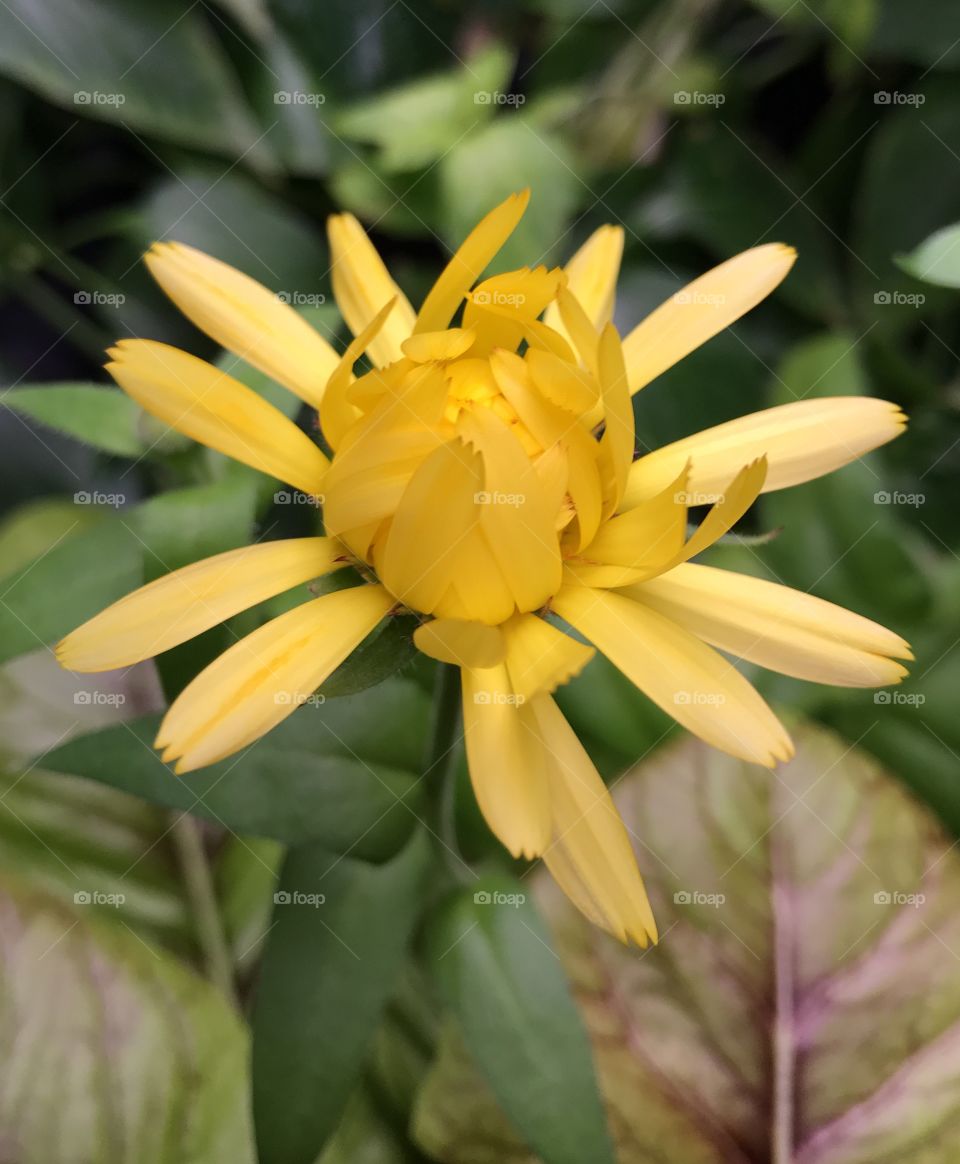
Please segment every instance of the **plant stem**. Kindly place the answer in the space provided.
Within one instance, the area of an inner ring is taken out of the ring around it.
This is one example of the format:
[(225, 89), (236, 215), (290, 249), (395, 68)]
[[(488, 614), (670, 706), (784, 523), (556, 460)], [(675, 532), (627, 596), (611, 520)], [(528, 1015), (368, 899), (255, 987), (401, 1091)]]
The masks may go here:
[(186, 812), (175, 817), (172, 827), (172, 834), (177, 850), (195, 926), (196, 935), (203, 957), (208, 977), (234, 1006), (239, 1007), (234, 981), (232, 960), (223, 926), (214, 885), (198, 822)]
[(434, 836), (441, 847), (447, 866), (458, 881), (465, 882), (470, 879), (470, 870), (460, 853), (456, 833), (456, 785), (458, 749), (458, 734), (461, 722), (459, 669), (449, 664), (439, 664), (436, 676), (432, 728), (423, 768), (429, 796), (434, 807)]

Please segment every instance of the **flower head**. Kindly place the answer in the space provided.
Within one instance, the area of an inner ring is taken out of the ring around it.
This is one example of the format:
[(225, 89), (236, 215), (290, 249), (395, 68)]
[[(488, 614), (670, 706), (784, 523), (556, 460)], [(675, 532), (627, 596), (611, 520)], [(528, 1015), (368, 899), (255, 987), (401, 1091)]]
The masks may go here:
[[(515, 856), (542, 856), (565, 891), (596, 924), (645, 945), (657, 933), (624, 827), (593, 764), (551, 696), (600, 650), (660, 707), (717, 748), (770, 767), (792, 755), (789, 736), (762, 698), (720, 651), (800, 678), (855, 687), (899, 683), (910, 651), (898, 636), (855, 614), (786, 587), (691, 562), (742, 518), (759, 494), (826, 474), (896, 436), (904, 421), (896, 406), (867, 397), (806, 400), (757, 413), (638, 456), (631, 395), (759, 302), (785, 277), (796, 256), (779, 243), (756, 247), (705, 274), (620, 338), (611, 321), (622, 231), (601, 227), (563, 269), (526, 268), (481, 278), (527, 207), (526, 192), (491, 210), (455, 254), (415, 312), (352, 215), (335, 216), (329, 224), (334, 293), (354, 338), (341, 357), (288, 305), (239, 272), (182, 244), (157, 244), (146, 258), (153, 276), (184, 313), (217, 341), (316, 408), (326, 451), (256, 393), (200, 359), (151, 340), (121, 341), (111, 352), (110, 373), (146, 410), (188, 435), (303, 490), (322, 504), (326, 536), (259, 544), (190, 565), (131, 594), (69, 635), (57, 648), (62, 664), (74, 670), (107, 670), (153, 656), (276, 594), (353, 563), (369, 582), (305, 601), (240, 640), (198, 675), (172, 703), (155, 742), (180, 773), (210, 764), (252, 743), (297, 707), (387, 615), (402, 608), (420, 617), (414, 641), (423, 654), (461, 669), (466, 749), (476, 797), (492, 830)], [(690, 533), (688, 510), (707, 504), (705, 519)]]

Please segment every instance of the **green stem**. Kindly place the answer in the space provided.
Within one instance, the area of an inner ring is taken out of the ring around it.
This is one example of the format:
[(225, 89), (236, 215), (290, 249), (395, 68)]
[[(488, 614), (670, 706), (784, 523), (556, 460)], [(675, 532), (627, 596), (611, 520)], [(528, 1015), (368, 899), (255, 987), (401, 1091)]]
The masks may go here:
[(233, 964), (221, 918), (217, 897), (198, 822), (188, 814), (182, 813), (173, 820), (172, 834), (177, 850), (195, 926), (196, 935), (203, 957), (208, 977), (230, 1002), (239, 1007), (233, 972)]
[(424, 760), (424, 774), (428, 789), (428, 796), (434, 808), (433, 828), (435, 837), (450, 871), (457, 880), (465, 883), (470, 880), (470, 871), (460, 852), (456, 832), (456, 789), (457, 763), (459, 755), (458, 738), (461, 721), (460, 702), (460, 677), (458, 668), (449, 664), (439, 664), (437, 668), (431, 736)]

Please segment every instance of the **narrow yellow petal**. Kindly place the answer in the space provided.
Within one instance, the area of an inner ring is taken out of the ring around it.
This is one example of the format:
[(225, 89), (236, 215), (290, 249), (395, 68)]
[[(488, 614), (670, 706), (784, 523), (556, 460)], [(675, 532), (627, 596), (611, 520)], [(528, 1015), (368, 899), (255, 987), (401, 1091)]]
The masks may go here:
[(76, 629), (58, 644), (55, 652), (62, 666), (73, 671), (100, 671), (127, 666), (166, 651), (264, 600), (348, 564), (342, 546), (330, 537), (309, 537), (251, 545), (207, 558), (166, 575), (127, 595)]
[(686, 468), (656, 496), (602, 523), (595, 538), (581, 551), (581, 558), (591, 564), (625, 567), (637, 572), (630, 580), (636, 580), (664, 568), (684, 551), (687, 518), (686, 491), (687, 473)]
[(636, 392), (691, 352), (734, 322), (768, 296), (784, 278), (795, 261), (796, 251), (791, 247), (775, 243), (753, 248), (721, 264), (695, 280), (660, 306), (624, 338), (623, 345), (631, 392)]
[(331, 253), (331, 275), (334, 294), (341, 313), (352, 333), (358, 336), (390, 299), (396, 299), (396, 304), (385, 327), (370, 345), (370, 356), (376, 366), (381, 367), (402, 357), (401, 343), (412, 333), (416, 316), (409, 301), (391, 277), (376, 249), (353, 214), (345, 213), (328, 218), (328, 236)]
[(529, 347), (525, 357), (533, 382), (541, 393), (553, 403), (576, 416), (580, 416), (593, 410), (600, 403), (600, 392), (598, 383), (586, 370), (568, 362), (549, 352)]
[[(577, 300), (595, 328), (599, 331), (612, 319), (616, 286), (619, 274), (624, 242), (624, 232), (620, 226), (604, 225), (597, 229), (573, 256), (565, 268), (568, 290)], [(558, 306), (551, 304), (545, 313), (544, 322), (569, 340)]]
[(623, 821), (593, 764), (553, 699), (543, 694), (531, 703), (541, 744), (547, 756), (548, 786), (552, 820), (552, 838), (542, 857), (561, 888), (587, 918), (624, 942), (631, 940), (643, 947), (657, 940), (656, 925)]
[(195, 324), (219, 344), (286, 387), (315, 408), (322, 399), (324, 387), (338, 360), (334, 349), (286, 302), (256, 281), (232, 267), (183, 243), (156, 243), (144, 258), (151, 274), (177, 307)]
[(512, 195), (488, 213), (471, 232), (452, 257), (424, 301), (416, 318), (415, 333), (436, 331), (446, 328), (469, 290), (478, 279), (518, 224), (529, 201), (529, 189)]
[(145, 410), (191, 438), (311, 494), (320, 494), (328, 459), (295, 424), (255, 392), (206, 362), (165, 344), (143, 340), (122, 340), (108, 352), (113, 361), (105, 366), (119, 385)]
[(512, 692), (506, 667), (502, 664), (486, 669), (467, 668), (462, 671), (464, 732), (470, 777), (480, 809), (492, 831), (514, 856), (531, 858), (542, 852), (550, 838), (550, 807), (547, 785), (546, 758), (540, 746), (531, 711)]
[(403, 355), (417, 363), (425, 363), (431, 361), (448, 361), (460, 358), (470, 350), (476, 338), (476, 334), (470, 327), (465, 328), (452, 328), (435, 332), (426, 332), (411, 336), (401, 344)]
[(325, 437), (331, 448), (338, 449), (350, 428), (363, 414), (348, 398), (348, 392), (353, 380), (353, 365), (368, 349), (382, 330), (396, 303), (396, 297), (386, 302), (369, 323), (350, 342), (329, 379), (320, 410), (320, 424)]
[(386, 615), (394, 601), (382, 586), (364, 585), (327, 594), (289, 610), (240, 640), (206, 668), (177, 697), (163, 721), (155, 746), (164, 749), (164, 760), (178, 760), (176, 771), (180, 774), (215, 762), (256, 740), (308, 700), (312, 693)]
[(826, 601), (775, 583), (707, 566), (683, 564), (656, 579), (630, 588), (626, 593), (674, 621), (715, 647), (773, 670), (813, 682), (856, 687), (899, 683), (907, 671), (889, 656), (911, 659), (909, 647), (901, 638), (880, 625)]
[(767, 471), (767, 460), (763, 456), (750, 464), (742, 467), (726, 486), (722, 495), (710, 508), (703, 520), (687, 541), (675, 560), (677, 562), (686, 561), (707, 549), (728, 532), (745, 514), (761, 492)]
[(507, 667), (512, 689), (526, 702), (541, 694), (548, 694), (580, 673), (595, 654), (592, 648), (578, 641), (535, 614), (518, 614), (503, 625), (501, 629), (505, 645)]
[(623, 495), (635, 448), (635, 433), (633, 407), (628, 389), (621, 342), (613, 325), (607, 324), (601, 334), (598, 350), (598, 371), (602, 393), (603, 410), (605, 427), (600, 442), (600, 461), (604, 490), (604, 513), (609, 514), (617, 508)]
[(439, 618), (422, 624), (414, 631), (414, 643), (421, 652), (443, 663), (472, 668), (487, 668), (496, 666), (504, 660), (505, 644), (500, 628), (481, 623), (457, 619)]
[(793, 754), (789, 737), (760, 695), (731, 664), (689, 632), (657, 612), (628, 597), (572, 584), (555, 597), (552, 608), (595, 644), (634, 683), (668, 714), (712, 745), (741, 758), (771, 767)]
[(478, 524), (469, 531), (455, 551), (456, 559), (450, 586), (434, 610), (437, 615), (445, 618), (477, 621), (493, 626), (503, 623), (516, 611), (516, 605), (513, 594), (493, 552), (485, 532)]
[(693, 435), (640, 458), (631, 468), (623, 503), (626, 507), (662, 488), (688, 460), (692, 463), (688, 490), (706, 496), (722, 492), (733, 473), (749, 461), (765, 455), (769, 465), (763, 491), (773, 491), (814, 479), (849, 463), (900, 435), (906, 422), (897, 405), (867, 397), (834, 397), (799, 401), (754, 413)]

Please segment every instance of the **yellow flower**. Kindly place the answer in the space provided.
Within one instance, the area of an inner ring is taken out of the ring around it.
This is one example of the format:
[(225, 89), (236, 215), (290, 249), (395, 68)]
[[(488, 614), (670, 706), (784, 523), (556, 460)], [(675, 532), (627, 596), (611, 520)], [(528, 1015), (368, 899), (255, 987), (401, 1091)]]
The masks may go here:
[[(791, 755), (790, 738), (759, 694), (717, 650), (804, 679), (855, 687), (899, 683), (908, 645), (883, 627), (802, 592), (690, 562), (732, 527), (762, 492), (806, 481), (844, 465), (898, 435), (904, 419), (895, 406), (867, 397), (806, 400), (753, 414), (636, 458), (631, 395), (754, 306), (784, 279), (796, 256), (783, 244), (762, 245), (723, 263), (658, 308), (621, 341), (610, 321), (623, 241), (619, 227), (600, 228), (562, 270), (536, 266), (477, 281), (525, 212), (526, 191), (489, 212), (454, 255), (417, 312), (413, 310), (354, 217), (344, 214), (329, 221), (334, 293), (354, 339), (341, 357), (290, 307), (246, 276), (183, 244), (157, 243), (145, 260), (158, 283), (189, 318), (218, 342), (315, 407), (329, 457), (301, 430), (249, 388), (191, 355), (149, 340), (120, 341), (110, 353), (109, 373), (144, 409), (184, 433), (313, 495), (322, 504), (326, 536), (260, 544), (200, 561), (136, 591), (74, 631), (57, 648), (65, 668), (104, 671), (151, 657), (270, 597), (352, 563), (371, 581), (305, 601), (237, 642), (191, 682), (169, 708), (155, 744), (180, 773), (208, 765), (252, 743), (295, 709), (389, 613), (403, 608), (421, 616), (414, 642), (424, 654), (461, 668), (466, 749), (476, 797), (493, 831), (514, 856), (543, 857), (563, 889), (587, 916), (624, 940), (655, 941), (655, 926), (624, 827), (599, 776), (551, 694), (586, 665), (597, 647), (657, 704), (709, 744), (770, 767)], [(699, 528), (688, 534), (688, 505), (711, 504)], [(365, 353), (373, 369), (355, 377), (353, 364)]]

